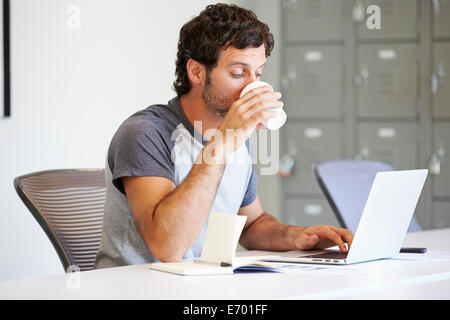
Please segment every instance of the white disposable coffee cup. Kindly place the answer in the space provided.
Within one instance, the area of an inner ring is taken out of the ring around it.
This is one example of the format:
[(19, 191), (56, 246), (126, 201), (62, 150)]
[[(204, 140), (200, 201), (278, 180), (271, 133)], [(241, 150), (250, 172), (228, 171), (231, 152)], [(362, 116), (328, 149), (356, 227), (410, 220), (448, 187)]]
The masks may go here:
[[(287, 119), (287, 115), (283, 109), (284, 108), (276, 108), (272, 109), (273, 110), (277, 113), (277, 116), (273, 118), (269, 118), (267, 121), (263, 121), (263, 124), (270, 130), (276, 130), (282, 127), (286, 121)], [(247, 92), (258, 87), (265, 86), (271, 86), (267, 83), (262, 81), (255, 81), (250, 83), (241, 91), (240, 97), (244, 96)]]

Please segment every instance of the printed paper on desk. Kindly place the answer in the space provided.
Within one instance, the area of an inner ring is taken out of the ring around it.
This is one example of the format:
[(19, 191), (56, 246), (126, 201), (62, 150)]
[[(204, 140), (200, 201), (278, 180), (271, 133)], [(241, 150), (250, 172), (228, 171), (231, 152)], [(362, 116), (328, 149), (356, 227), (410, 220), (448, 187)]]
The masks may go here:
[(210, 215), (200, 260), (202, 261), (215, 262), (221, 263), (222, 262), (233, 264), (234, 257), (238, 242), (246, 221), (247, 217), (233, 214), (220, 213), (212, 212)]

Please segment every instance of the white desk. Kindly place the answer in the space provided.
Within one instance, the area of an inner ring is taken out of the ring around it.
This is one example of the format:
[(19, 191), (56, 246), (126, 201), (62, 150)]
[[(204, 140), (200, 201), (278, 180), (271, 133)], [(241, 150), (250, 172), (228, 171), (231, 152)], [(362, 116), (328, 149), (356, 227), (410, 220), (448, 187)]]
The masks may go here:
[[(89, 271), (78, 273), (79, 281), (74, 280), (74, 274), (65, 274), (39, 278), (12, 280), (0, 282), (0, 299), (172, 299), (206, 299), (256, 300), (263, 299), (410, 299), (450, 299), (450, 261), (418, 261), (381, 260), (349, 266), (336, 266), (334, 270), (298, 271), (291, 273), (241, 273), (232, 275), (212, 276), (181, 276), (150, 270), (148, 265), (138, 265)], [(408, 234), (403, 246), (425, 246), (430, 251), (450, 251), (450, 229), (441, 229)]]

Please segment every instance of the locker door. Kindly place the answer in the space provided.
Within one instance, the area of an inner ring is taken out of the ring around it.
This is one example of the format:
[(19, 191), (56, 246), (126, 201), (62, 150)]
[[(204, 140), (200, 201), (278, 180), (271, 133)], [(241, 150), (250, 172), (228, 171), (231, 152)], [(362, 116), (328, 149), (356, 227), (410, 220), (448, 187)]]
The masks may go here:
[(287, 61), (284, 73), (284, 84), (286, 111), (290, 117), (339, 117), (342, 101), (341, 97), (343, 84), (341, 72), (342, 67), (341, 58), (341, 47), (337, 46), (323, 46), (321, 47), (296, 47), (287, 49)]
[(435, 0), (432, 2), (433, 6), (433, 14), (434, 12), (433, 18), (434, 22), (433, 27), (433, 35), (436, 37), (450, 37), (450, 1), (446, 0), (442, 1), (443, 0)]
[(287, 199), (287, 217), (284, 219), (288, 224), (300, 226), (329, 225), (333, 225), (339, 227), (341, 227), (334, 215), (329, 205), (326, 200), (314, 199)]
[(438, 201), (434, 202), (434, 228), (449, 228), (450, 226), (450, 202), (449, 202)]
[(450, 117), (450, 43), (435, 43), (433, 46), (433, 73), (431, 79), (431, 89), (433, 96), (433, 115), (436, 117)]
[(359, 144), (360, 152), (364, 159), (384, 162), (389, 164), (395, 169), (416, 169), (417, 161), (417, 148), (416, 127), (416, 123), (359, 123)]
[(430, 211), (426, 209), (426, 207), (423, 200), (426, 196), (424, 192), (423, 191), (420, 197), (416, 206), (413, 218), (415, 218), (417, 222), (422, 229), (425, 229), (426, 225), (426, 221), (428, 221), (428, 217), (430, 216)]
[(301, 194), (322, 194), (313, 175), (313, 165), (321, 161), (337, 158), (341, 157), (340, 128), (340, 124), (316, 124), (318, 123), (306, 124), (290, 123), (287, 127), (287, 142), (290, 147), (294, 146), (296, 153), (294, 157), (295, 161), (293, 172), (291, 177), (287, 179), (287, 192)]
[(366, 22), (369, 15), (358, 25), (358, 37), (361, 39), (383, 39), (406, 38), (417, 38), (417, 0), (372, 0), (370, 1), (362, 1), (367, 5), (378, 5), (380, 8), (380, 13), (381, 29), (369, 29)]
[(284, 20), (286, 24), (286, 35), (285, 40), (290, 41), (313, 40), (337, 40), (342, 38), (342, 27), (343, 13), (342, 0), (283, 0)]
[(444, 196), (450, 197), (450, 123), (435, 123), (434, 128), (434, 152), (441, 153), (440, 166), (440, 171), (439, 175), (433, 176), (434, 180), (434, 196)]
[(374, 45), (363, 45), (359, 46), (359, 74), (354, 77), (357, 85), (358, 109), (359, 115), (364, 117), (415, 117), (416, 113), (417, 79), (416, 45), (412, 44), (391, 44), (381, 45), (378, 44)]

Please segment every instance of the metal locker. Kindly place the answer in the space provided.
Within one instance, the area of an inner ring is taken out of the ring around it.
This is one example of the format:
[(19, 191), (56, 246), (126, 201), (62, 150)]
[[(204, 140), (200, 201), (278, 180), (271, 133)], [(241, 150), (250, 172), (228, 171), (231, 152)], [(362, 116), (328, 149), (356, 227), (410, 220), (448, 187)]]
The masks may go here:
[(326, 225), (333, 225), (339, 227), (341, 227), (334, 215), (329, 205), (325, 199), (287, 199), (286, 203), (287, 207), (287, 217), (284, 218), (285, 222), (291, 225), (303, 226)]
[(434, 123), (434, 149), (430, 159), (430, 173), (433, 177), (434, 183), (434, 196), (441, 197), (450, 196), (450, 122), (445, 123)]
[(370, 29), (368, 24), (373, 16), (373, 12), (368, 13), (363, 20), (359, 22), (357, 30), (358, 30), (358, 38), (363, 39), (385, 39), (408, 38), (417, 38), (417, 0), (372, 0), (370, 1), (356, 0), (355, 3), (362, 3), (368, 6), (371, 5), (377, 5), (380, 9), (380, 29)]
[(435, 201), (434, 204), (434, 228), (449, 228), (450, 226), (450, 202), (439, 201)]
[(292, 176), (286, 180), (287, 193), (306, 194), (322, 194), (313, 175), (313, 167), (316, 163), (327, 160), (341, 157), (341, 152), (340, 125), (333, 123), (315, 123), (307, 124), (291, 123), (286, 126), (287, 134), (287, 145), (291, 154), (295, 160)]
[(402, 169), (416, 169), (418, 153), (417, 155), (418, 142), (415, 123), (360, 123), (358, 127), (359, 129), (359, 152), (357, 158), (384, 162), (390, 164), (395, 170)]
[(450, 37), (450, 1), (446, 0), (432, 0), (433, 10), (433, 35), (436, 37)]
[(430, 85), (433, 98), (433, 117), (450, 117), (450, 43), (433, 43), (433, 68)]
[(342, 101), (343, 84), (341, 71), (342, 67), (341, 46), (321, 46), (319, 47), (295, 47), (287, 48), (286, 53), (286, 63), (284, 69), (284, 75), (282, 81), (286, 106), (286, 110), (290, 117), (339, 117), (341, 109)]
[(343, 0), (283, 0), (282, 4), (283, 8), (283, 19), (285, 22), (285, 41), (291, 41), (314, 40), (338, 40), (342, 38), (343, 4)]
[(417, 89), (417, 77), (416, 44), (372, 44), (359, 46), (359, 72), (355, 77), (355, 83), (357, 87), (358, 111), (360, 117), (416, 117)]

